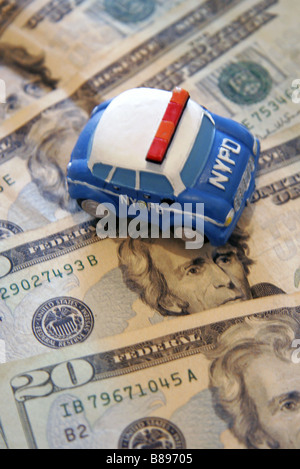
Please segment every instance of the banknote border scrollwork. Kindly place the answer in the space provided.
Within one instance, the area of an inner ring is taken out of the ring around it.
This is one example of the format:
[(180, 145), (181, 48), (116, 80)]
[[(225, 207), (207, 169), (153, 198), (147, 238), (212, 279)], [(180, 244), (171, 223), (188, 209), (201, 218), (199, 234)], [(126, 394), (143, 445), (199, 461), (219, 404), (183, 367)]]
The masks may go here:
[(259, 159), (258, 172), (258, 176), (268, 173), (284, 166), (290, 165), (294, 162), (299, 160), (300, 148), (300, 134), (298, 136), (278, 145), (268, 149), (262, 151)]
[[(157, 88), (161, 88), (169, 90), (193, 76), (199, 72), (233, 48), (278, 17), (276, 13), (267, 13), (267, 9), (277, 4), (279, 0), (262, 0), (255, 5), (244, 12), (212, 35), (207, 34), (198, 40), (191, 49), (182, 56), (177, 58), (175, 64), (173, 63), (167, 66), (153, 77), (144, 82), (142, 86)], [(174, 64), (176, 69), (174, 74)]]
[(0, 218), (0, 240), (1, 238), (1, 228), (2, 228), (8, 231), (11, 235), (15, 235), (23, 232), (22, 228), (17, 225), (16, 224), (6, 220), (1, 220)]
[[(97, 236), (96, 229), (96, 220), (82, 223), (74, 226), (61, 232), (53, 234), (41, 239), (30, 242), (24, 244), (0, 253), (0, 256), (3, 256), (10, 260), (11, 266), (9, 273), (20, 271), (30, 266), (38, 264), (56, 258), (94, 243), (103, 241)], [(47, 249), (39, 250), (39, 246), (47, 246)]]
[[(225, 2), (221, 0), (206, 0), (206, 1), (169, 26), (131, 50), (104, 69), (98, 72), (88, 80), (74, 93), (73, 98), (78, 96), (102, 94), (121, 84), (131, 76), (144, 68), (183, 41), (187, 39), (207, 26), (213, 21), (225, 14), (242, 1), (238, 0), (228, 0)], [(267, 0), (268, 2), (277, 3), (279, 0)]]
[[(71, 96), (73, 102), (102, 96), (121, 84), (131, 76), (147, 66), (176, 45), (207, 26), (210, 22), (221, 16), (240, 3), (240, 0), (232, 0), (225, 2), (208, 0), (177, 21), (124, 55), (107, 67), (98, 72), (79, 87)], [(191, 76), (197, 73), (211, 62), (219, 58), (229, 50), (277, 17), (276, 14), (265, 12), (271, 7), (277, 4), (279, 0), (262, 0), (211, 36), (203, 36), (203, 39), (182, 56), (139, 86), (169, 89), (179, 85), (187, 78), (185, 75)], [(31, 128), (41, 117), (42, 113), (40, 114), (13, 133), (0, 140), (0, 165), (14, 157), (14, 150), (22, 146), (24, 138)], [(67, 100), (64, 100), (50, 107), (48, 110), (57, 108)]]

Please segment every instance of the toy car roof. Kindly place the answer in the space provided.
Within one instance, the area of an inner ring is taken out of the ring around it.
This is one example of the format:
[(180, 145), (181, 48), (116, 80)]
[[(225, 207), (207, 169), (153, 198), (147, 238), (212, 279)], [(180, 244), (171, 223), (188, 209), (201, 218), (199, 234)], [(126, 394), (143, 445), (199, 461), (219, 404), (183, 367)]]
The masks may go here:
[(202, 122), (204, 111), (202, 107), (192, 100), (188, 101), (184, 110), (179, 124), (175, 132), (165, 158), (160, 165), (146, 159), (172, 96), (172, 92), (145, 88), (138, 88), (126, 91), (111, 101), (100, 120), (94, 134), (88, 165), (92, 172), (96, 165), (103, 164), (115, 167), (137, 171), (147, 171), (166, 175), (177, 193), (185, 189), (180, 174), (194, 143)]

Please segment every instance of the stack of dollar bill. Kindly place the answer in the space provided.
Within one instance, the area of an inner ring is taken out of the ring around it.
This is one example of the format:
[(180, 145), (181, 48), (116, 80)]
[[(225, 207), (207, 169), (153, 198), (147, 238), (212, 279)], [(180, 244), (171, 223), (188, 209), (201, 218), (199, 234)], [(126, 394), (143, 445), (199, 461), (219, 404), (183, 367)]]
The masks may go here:
[[(151, 450), (218, 449), (300, 449), (300, 40), (299, 25), (300, 5), (297, 0), (60, 0), (0, 0), (0, 417), (0, 449), (147, 449)], [(187, 251), (180, 240), (98, 239), (95, 221), (69, 199), (65, 174), (71, 151), (94, 106), (128, 88), (146, 86), (170, 90), (179, 85), (190, 91), (192, 98), (217, 113), (244, 123), (261, 141), (262, 148), (254, 197), (244, 212), (238, 228), (225, 247), (217, 249), (207, 244), (202, 249)]]

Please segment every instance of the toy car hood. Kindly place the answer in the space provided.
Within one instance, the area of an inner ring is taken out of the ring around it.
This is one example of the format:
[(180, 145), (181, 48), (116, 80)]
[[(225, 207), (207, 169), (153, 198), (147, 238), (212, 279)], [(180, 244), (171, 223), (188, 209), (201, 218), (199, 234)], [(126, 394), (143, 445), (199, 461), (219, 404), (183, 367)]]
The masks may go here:
[(98, 163), (105, 164), (116, 167), (138, 171), (148, 171), (166, 175), (172, 183), (174, 192), (178, 194), (186, 189), (179, 175), (189, 155), (201, 125), (205, 110), (192, 100), (188, 101), (165, 158), (160, 165), (146, 160), (147, 154), (172, 96), (171, 92), (160, 90), (144, 88), (137, 88), (125, 92), (113, 99), (104, 112), (95, 130), (93, 141), (88, 159), (88, 167), (93, 172)]

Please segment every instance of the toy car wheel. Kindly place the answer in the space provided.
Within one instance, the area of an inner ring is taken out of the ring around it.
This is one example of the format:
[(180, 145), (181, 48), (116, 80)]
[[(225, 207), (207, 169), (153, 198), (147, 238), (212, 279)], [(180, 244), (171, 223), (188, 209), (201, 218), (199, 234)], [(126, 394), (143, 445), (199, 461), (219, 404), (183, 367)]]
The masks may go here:
[(100, 203), (90, 199), (85, 199), (87, 200), (79, 200), (78, 202), (81, 208), (90, 215), (95, 218), (99, 218), (99, 216), (97, 216), (97, 209)]

